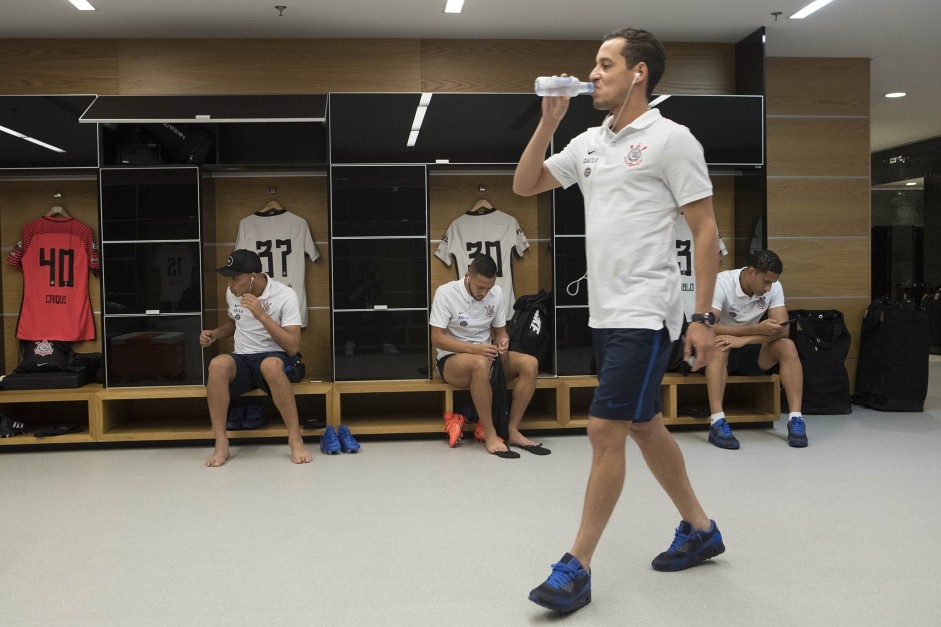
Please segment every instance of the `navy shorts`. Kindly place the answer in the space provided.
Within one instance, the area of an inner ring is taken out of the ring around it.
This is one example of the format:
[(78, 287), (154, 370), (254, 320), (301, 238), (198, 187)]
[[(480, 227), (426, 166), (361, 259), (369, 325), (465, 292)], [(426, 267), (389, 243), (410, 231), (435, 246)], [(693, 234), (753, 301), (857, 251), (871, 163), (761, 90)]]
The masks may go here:
[(236, 376), (230, 383), (229, 388), (230, 396), (234, 397), (255, 389), (261, 389), (270, 395), (270, 390), (260, 370), (260, 364), (266, 357), (276, 357), (282, 360), (286, 368), (291, 364), (291, 358), (284, 352), (276, 351), (267, 353), (245, 354), (230, 354), (236, 364)]
[(668, 365), (672, 344), (667, 329), (658, 330), (646, 329), (593, 329), (593, 343), (596, 363), (598, 367), (599, 386), (595, 390), (589, 415), (605, 419), (647, 422), (662, 411), (661, 382)]
[(731, 349), (729, 356), (727, 367), (727, 371), (729, 375), (742, 375), (751, 376), (762, 375), (777, 372), (777, 364), (767, 371), (762, 370), (758, 365), (759, 355), (763, 344), (749, 344), (739, 348)]

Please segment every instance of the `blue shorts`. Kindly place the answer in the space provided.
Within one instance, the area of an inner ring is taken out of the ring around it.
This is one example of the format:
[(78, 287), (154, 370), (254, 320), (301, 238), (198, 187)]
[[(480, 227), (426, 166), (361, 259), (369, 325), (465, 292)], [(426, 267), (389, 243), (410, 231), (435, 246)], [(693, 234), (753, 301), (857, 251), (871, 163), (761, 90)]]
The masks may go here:
[(245, 354), (230, 354), (236, 364), (236, 376), (229, 384), (229, 392), (231, 397), (235, 397), (252, 390), (261, 389), (270, 395), (270, 390), (260, 370), (260, 364), (266, 357), (276, 357), (281, 359), (287, 368), (291, 363), (291, 359), (285, 352), (277, 351), (267, 353)]
[(672, 345), (667, 329), (658, 330), (646, 329), (592, 329), (595, 359), (598, 369), (599, 384), (595, 391), (589, 412), (591, 416), (605, 419), (647, 422), (662, 411), (661, 381), (668, 365)]

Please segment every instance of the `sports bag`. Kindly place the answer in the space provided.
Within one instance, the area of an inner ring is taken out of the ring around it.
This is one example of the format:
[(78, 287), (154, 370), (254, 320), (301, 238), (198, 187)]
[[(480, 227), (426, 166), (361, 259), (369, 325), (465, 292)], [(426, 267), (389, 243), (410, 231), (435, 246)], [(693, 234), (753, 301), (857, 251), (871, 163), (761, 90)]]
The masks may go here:
[(545, 362), (550, 350), (550, 313), (552, 297), (541, 289), (538, 293), (519, 297), (514, 304), (515, 313), (508, 325), (509, 345), (509, 350), (533, 355), (540, 363), (541, 367), (546, 368)]
[(923, 411), (928, 385), (928, 314), (920, 305), (909, 299), (897, 302), (882, 298), (871, 303), (863, 318), (860, 340), (860, 350), (856, 376), (856, 387), (853, 403), (877, 410), (899, 412), (907, 411), (918, 412)]
[(493, 362), (490, 374), (490, 380), (492, 396), (492, 421), (497, 435), (505, 440), (508, 440), (508, 420), (509, 402), (505, 377), (501, 358), (496, 358)]
[(50, 340), (20, 340), (20, 362), (13, 372), (18, 373), (73, 372), (84, 372), (88, 369), (79, 357), (72, 351), (70, 343), (66, 341)]
[(165, 154), (170, 156), (175, 163), (201, 164), (207, 161), (211, 155), (214, 156), (215, 138), (211, 131), (194, 125), (182, 124), (159, 123), (143, 125), (144, 130), (163, 147)]
[(851, 336), (846, 326), (842, 312), (835, 310), (794, 310), (789, 312), (790, 324), (790, 337), (797, 349), (803, 372), (803, 393), (801, 409), (804, 414), (850, 414), (852, 410), (848, 374), (844, 364), (850, 348)]
[(941, 354), (941, 285), (925, 294), (922, 300), (922, 308), (927, 312), (929, 330), (928, 335), (929, 353), (934, 354)]

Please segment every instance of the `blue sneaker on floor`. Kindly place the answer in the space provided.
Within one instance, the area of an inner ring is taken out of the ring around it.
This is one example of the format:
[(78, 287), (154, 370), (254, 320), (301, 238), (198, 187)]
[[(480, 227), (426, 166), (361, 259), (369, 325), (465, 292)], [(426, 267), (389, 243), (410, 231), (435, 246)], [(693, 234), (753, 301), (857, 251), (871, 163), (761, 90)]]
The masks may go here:
[(740, 444), (733, 434), (725, 418), (722, 418), (711, 425), (708, 440), (711, 443), (720, 448), (734, 450), (740, 448)]
[(652, 568), (658, 571), (671, 572), (687, 569), (724, 552), (725, 548), (721, 535), (714, 521), (710, 520), (711, 526), (708, 531), (693, 530), (688, 522), (682, 521), (676, 529), (674, 541), (668, 550), (658, 555), (652, 562)]
[(337, 434), (341, 448), (343, 453), (358, 453), (361, 447), (359, 443), (354, 438), (346, 425), (340, 425), (337, 430)]
[(336, 432), (333, 427), (328, 425), (325, 429), (323, 434), (321, 437), (320, 448), (323, 454), (339, 454), (341, 451), (341, 445)]
[(559, 612), (566, 613), (572, 612), (588, 604), (591, 600), (591, 593), (590, 572), (582, 567), (579, 561), (567, 552), (558, 563), (552, 564), (552, 572), (547, 580), (538, 587), (532, 590), (529, 595), (529, 600), (539, 605)]
[(800, 415), (789, 420), (787, 424), (788, 434), (788, 444), (792, 447), (808, 447), (808, 439), (806, 433), (806, 426), (804, 420)]

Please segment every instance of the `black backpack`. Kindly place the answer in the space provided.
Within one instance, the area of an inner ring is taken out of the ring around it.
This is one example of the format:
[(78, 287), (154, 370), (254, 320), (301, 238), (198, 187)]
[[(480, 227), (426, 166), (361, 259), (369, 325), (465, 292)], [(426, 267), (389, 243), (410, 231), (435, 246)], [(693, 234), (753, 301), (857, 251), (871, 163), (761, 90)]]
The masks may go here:
[(505, 375), (502, 364), (502, 360), (498, 357), (494, 361), (491, 368), (490, 379), (492, 398), (492, 421), (497, 435), (505, 440), (508, 440), (508, 423), (509, 401), (506, 384)]
[(537, 358), (542, 368), (546, 368), (545, 362), (549, 352), (551, 342), (550, 313), (552, 297), (541, 289), (538, 293), (519, 297), (514, 304), (515, 313), (508, 324), (509, 350), (530, 354)]
[(803, 392), (801, 410), (806, 414), (847, 414), (852, 413), (848, 374), (845, 365), (851, 342), (851, 336), (846, 326), (842, 312), (835, 310), (794, 310), (789, 312), (790, 324), (790, 337), (797, 349), (803, 372)]

